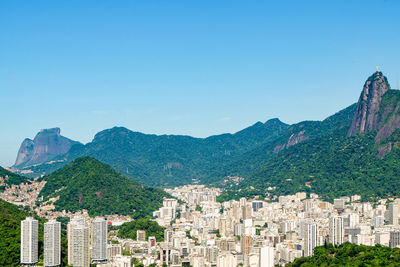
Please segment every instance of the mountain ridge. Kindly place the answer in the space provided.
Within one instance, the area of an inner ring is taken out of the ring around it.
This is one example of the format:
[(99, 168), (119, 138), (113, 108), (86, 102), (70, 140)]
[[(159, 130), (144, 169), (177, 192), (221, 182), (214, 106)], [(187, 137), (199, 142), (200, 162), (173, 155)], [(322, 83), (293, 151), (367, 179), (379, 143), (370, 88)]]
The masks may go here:
[(132, 131), (124, 127), (115, 127), (98, 132), (91, 141), (85, 145), (79, 144), (72, 146), (67, 153), (53, 158), (51, 164), (45, 163), (38, 166), (32, 166), (22, 170), (32, 170), (34, 175), (48, 174), (79, 157), (90, 156), (110, 165), (120, 172), (141, 183), (149, 185), (165, 186), (191, 183), (193, 179), (202, 177), (207, 170), (216, 168), (216, 164), (238, 158), (243, 153), (263, 143), (276, 138), (289, 126), (275, 118), (263, 123), (259, 122), (233, 134), (216, 135), (205, 138), (197, 138), (189, 136), (175, 135), (162, 135), (146, 134)]
[[(260, 195), (275, 195), (290, 194), (301, 191), (318, 193), (328, 200), (345, 195), (359, 194), (366, 200), (379, 198), (400, 196), (400, 192), (397, 188), (400, 181), (400, 90), (383, 88), (384, 94), (369, 94), (365, 100), (365, 91), (374, 81), (378, 80), (388, 86), (386, 77), (378, 73), (368, 78), (356, 107), (351, 123), (348, 127), (332, 127), (333, 131), (323, 131), (323, 134), (291, 147), (262, 164), (237, 185), (231, 187), (221, 199), (233, 197)], [(374, 106), (364, 113), (359, 111), (364, 109), (365, 105), (372, 102), (379, 103), (379, 109)], [(354, 130), (358, 131), (353, 134)]]
[[(141, 183), (157, 186), (175, 186), (196, 182), (224, 186), (225, 177), (238, 176), (242, 178), (239, 184), (230, 186), (228, 191), (240, 191), (242, 195), (267, 194), (286, 194), (301, 190), (323, 194), (330, 198), (346, 193), (351, 189), (365, 197), (397, 195), (397, 191), (392, 190), (397, 179), (394, 172), (400, 171), (397, 166), (400, 147), (400, 91), (391, 89), (386, 77), (380, 72), (375, 72), (365, 82), (358, 102), (328, 117), (322, 121), (304, 121), (290, 125), (283, 123), (278, 119), (271, 119), (264, 123), (258, 122), (236, 133), (211, 136), (206, 138), (198, 138), (176, 135), (149, 135), (132, 131), (122, 126), (104, 130), (96, 134), (92, 142), (85, 145), (74, 145), (66, 154), (55, 157), (59, 162), (37, 166), (34, 172), (42, 174), (61, 167), (79, 157), (90, 156), (110, 165), (120, 172)], [(384, 180), (388, 186), (383, 186), (381, 191), (369, 188)], [(276, 187), (276, 192), (265, 192), (267, 187)]]

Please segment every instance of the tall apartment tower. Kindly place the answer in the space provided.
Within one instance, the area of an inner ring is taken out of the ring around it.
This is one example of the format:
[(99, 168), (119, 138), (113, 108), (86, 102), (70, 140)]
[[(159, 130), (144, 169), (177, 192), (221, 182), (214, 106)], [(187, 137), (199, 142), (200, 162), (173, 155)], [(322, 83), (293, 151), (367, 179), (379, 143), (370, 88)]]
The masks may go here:
[(335, 245), (339, 245), (343, 243), (344, 233), (344, 231), (343, 218), (339, 216), (335, 216), (330, 218), (329, 227), (329, 237), (330, 243), (334, 244)]
[(102, 262), (107, 261), (107, 221), (103, 218), (96, 218), (92, 223), (92, 261), (95, 262)]
[(166, 243), (167, 241), (168, 245), (172, 246), (173, 242), (173, 237), (174, 231), (171, 229), (166, 229), (164, 232), (164, 239)]
[(400, 246), (400, 231), (396, 230), (398, 231), (391, 231), (390, 234), (389, 247), (394, 248)]
[(89, 243), (89, 228), (86, 226), (84, 218), (80, 217), (73, 219), (68, 225), (67, 229), (68, 233), (68, 264), (73, 266), (86, 267), (90, 267)]
[(390, 203), (389, 205), (388, 212), (388, 220), (390, 225), (394, 225), (396, 226), (398, 225), (399, 207), (398, 205), (394, 203)]
[(244, 255), (246, 255), (250, 254), (253, 242), (253, 240), (252, 236), (248, 235), (244, 235), (242, 234), (240, 242), (241, 242), (241, 253)]
[(242, 219), (244, 220), (253, 218), (252, 217), (252, 207), (250, 203), (246, 203), (243, 207), (242, 205)]
[(305, 257), (312, 256), (313, 254), (313, 250), (317, 245), (318, 247), (318, 227), (317, 223), (313, 222), (305, 222), (304, 229), (304, 245), (305, 243), (304, 250), (304, 255)]
[(263, 247), (260, 249), (259, 262), (259, 266), (266, 267), (274, 267), (274, 249), (273, 247), (265, 246), (267, 247)]
[(50, 221), (44, 224), (44, 266), (59, 266), (61, 263), (61, 223), (54, 220), (50, 220)]
[(34, 264), (38, 262), (38, 221), (32, 217), (27, 217), (25, 220), (21, 221), (21, 264), (26, 265), (30, 265)]

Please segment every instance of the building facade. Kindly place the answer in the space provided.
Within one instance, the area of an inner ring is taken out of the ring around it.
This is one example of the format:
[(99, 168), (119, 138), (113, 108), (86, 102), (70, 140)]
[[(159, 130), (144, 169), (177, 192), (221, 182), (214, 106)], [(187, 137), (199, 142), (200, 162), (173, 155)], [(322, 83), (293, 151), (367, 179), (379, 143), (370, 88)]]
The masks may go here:
[(27, 217), (25, 220), (21, 221), (21, 264), (28, 265), (32, 265), (38, 262), (38, 221), (32, 217)]
[(318, 227), (317, 223), (313, 222), (306, 222), (304, 232), (305, 230), (304, 247), (304, 255), (305, 257), (312, 256), (313, 254), (313, 250), (317, 245), (318, 247)]
[(92, 231), (91, 235), (92, 245), (92, 252), (91, 254), (93, 263), (94, 262), (102, 262), (107, 261), (107, 221), (103, 218), (96, 218), (92, 223)]
[(50, 220), (50, 221), (44, 224), (44, 266), (59, 266), (61, 263), (61, 223), (54, 220)]
[(343, 243), (344, 235), (344, 231), (343, 218), (339, 216), (335, 216), (330, 218), (329, 227), (329, 237), (330, 243), (334, 244), (335, 245), (339, 245)]

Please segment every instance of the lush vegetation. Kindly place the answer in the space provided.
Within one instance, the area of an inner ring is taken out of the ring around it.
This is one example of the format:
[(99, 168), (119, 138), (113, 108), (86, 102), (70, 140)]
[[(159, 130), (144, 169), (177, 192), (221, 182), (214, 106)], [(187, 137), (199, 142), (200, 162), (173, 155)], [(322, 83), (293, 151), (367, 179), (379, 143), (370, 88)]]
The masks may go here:
[(123, 238), (129, 238), (135, 240), (136, 240), (137, 234), (137, 230), (144, 230), (146, 233), (146, 241), (149, 236), (153, 236), (156, 238), (157, 242), (161, 242), (164, 241), (164, 228), (159, 225), (158, 224), (158, 223), (147, 218), (142, 218), (126, 223), (119, 227), (118, 236), (118, 237)]
[[(0, 178), (1, 176), (4, 180), (4, 183), (9, 187), (12, 185), (17, 185), (23, 183), (30, 183), (30, 180), (24, 177), (13, 173), (1, 167), (0, 168)], [(0, 186), (0, 192), (4, 191), (5, 187), (6, 186)]]
[(292, 125), (276, 139), (270, 140), (254, 149), (247, 152), (238, 160), (227, 164), (218, 169), (213, 175), (217, 177), (233, 176), (236, 175), (244, 177), (251, 176), (255, 171), (269, 162), (269, 161), (289, 148), (306, 141), (313, 142), (311, 141), (327, 135), (335, 135), (337, 131), (341, 131), (346, 132), (351, 124), (356, 106), (356, 103), (321, 121), (305, 121)]
[(400, 181), (400, 150), (395, 150), (381, 159), (377, 159), (377, 151), (373, 134), (361, 135), (348, 138), (337, 136), (329, 136), (294, 146), (271, 160), (240, 185), (244, 187), (259, 188), (263, 190), (269, 186), (277, 186), (276, 190), (271, 191), (275, 194), (289, 194), (301, 191), (314, 192), (322, 195), (329, 199), (345, 195), (360, 194), (364, 199), (376, 197), (399, 196), (398, 185)]
[(141, 185), (126, 177), (117, 172), (109, 166), (93, 158), (87, 157), (77, 159), (68, 165), (46, 177), (41, 178), (48, 181), (40, 193), (46, 202), (51, 197), (61, 196), (54, 204), (57, 210), (67, 210), (73, 212), (84, 209), (88, 210), (90, 216), (117, 214), (129, 215), (133, 214), (136, 217), (150, 216), (151, 212), (160, 207), (163, 198), (169, 195), (158, 189)]
[[(344, 116), (346, 112), (342, 112), (338, 118), (342, 118), (341, 127), (331, 127), (323, 122), (318, 125), (314, 125), (315, 130), (320, 134), (310, 134), (310, 138), (298, 144), (285, 149), (262, 164), (237, 185), (232, 185), (218, 200), (223, 200), (245, 196), (264, 195), (271, 193), (276, 195), (289, 194), (301, 191), (318, 193), (328, 200), (345, 195), (360, 194), (364, 200), (392, 196), (400, 196), (400, 191), (398, 185), (400, 181), (400, 129), (395, 130), (390, 137), (377, 141), (377, 131), (346, 137), (351, 121), (348, 115)], [(400, 91), (389, 90), (383, 97), (381, 109), (389, 110), (385, 108), (390, 104), (392, 111), (399, 101)], [(386, 111), (387, 118), (382, 118), (382, 128), (388, 121), (387, 117), (395, 116)], [(390, 147), (387, 152), (378, 157), (379, 151)], [(276, 187), (276, 189), (267, 191), (267, 187)]]
[(330, 244), (320, 247), (314, 249), (315, 254), (311, 257), (305, 257), (296, 259), (294, 262), (287, 265), (289, 267), (298, 267), (327, 266), (396, 266), (400, 266), (400, 248), (391, 248), (378, 245), (372, 247), (368, 246), (346, 243), (336, 247)]
[[(155, 186), (172, 186), (192, 183), (194, 179), (199, 179), (206, 183), (219, 179), (221, 166), (236, 161), (245, 153), (265, 143), (275, 139), (285, 132), (288, 126), (277, 119), (273, 119), (263, 123), (259, 122), (245, 129), (234, 134), (225, 134), (213, 136), (206, 138), (194, 138), (189, 136), (167, 135), (150, 135), (131, 131), (122, 127), (117, 127), (99, 132), (92, 141), (86, 145), (74, 145), (67, 154), (54, 159), (66, 161), (30, 167), (36, 175), (50, 172), (57, 169), (79, 157), (88, 156), (95, 158), (111, 166), (121, 173), (143, 184)], [(218, 170), (218, 174), (214, 174)]]
[[(33, 216), (27, 212), (22, 210), (17, 206), (0, 199), (0, 262), (0, 266), (20, 266), (20, 233), (21, 229), (20, 225), (22, 220), (29, 216)], [(39, 233), (39, 259), (43, 259), (43, 235)], [(39, 232), (43, 234), (43, 225), (45, 220), (36, 216), (34, 217), (39, 220)]]

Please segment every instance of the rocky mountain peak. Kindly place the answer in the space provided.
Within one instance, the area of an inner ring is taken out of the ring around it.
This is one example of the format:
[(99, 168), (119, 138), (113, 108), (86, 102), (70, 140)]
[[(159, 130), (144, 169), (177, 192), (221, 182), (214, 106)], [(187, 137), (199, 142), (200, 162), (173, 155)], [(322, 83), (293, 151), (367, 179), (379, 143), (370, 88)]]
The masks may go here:
[(361, 133), (366, 133), (369, 131), (373, 131), (379, 128), (378, 118), (378, 114), (383, 95), (389, 90), (390, 90), (390, 86), (388, 82), (386, 77), (381, 72), (377, 71), (367, 79), (365, 83), (359, 99), (357, 105), (356, 111), (353, 118), (352, 124), (348, 132), (348, 136), (355, 135)]
[(69, 139), (65, 137), (60, 135), (60, 128), (52, 128), (50, 129), (43, 129), (37, 134), (33, 140), (26, 138), (22, 143), (18, 152), (17, 158), (14, 166), (19, 167), (23, 167), (36, 164), (40, 164), (52, 159), (56, 156), (67, 153), (73, 144), (78, 144), (78, 142)]

